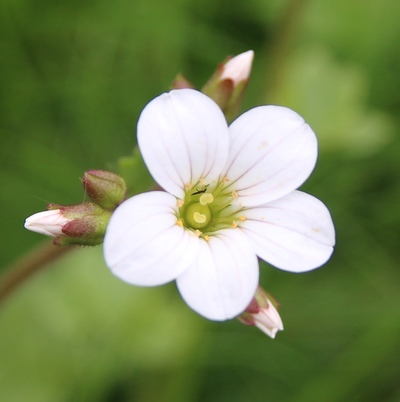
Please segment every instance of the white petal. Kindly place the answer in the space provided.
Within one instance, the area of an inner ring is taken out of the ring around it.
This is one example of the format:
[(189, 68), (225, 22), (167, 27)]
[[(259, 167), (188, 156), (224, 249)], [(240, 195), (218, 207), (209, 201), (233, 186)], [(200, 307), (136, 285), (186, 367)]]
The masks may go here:
[(176, 206), (176, 197), (164, 192), (150, 192), (135, 196), (122, 203), (115, 211), (108, 225), (104, 243), (104, 255), (107, 264), (114, 274), (126, 282), (137, 285), (146, 286), (155, 286), (172, 281), (184, 271), (193, 261), (197, 254), (200, 240), (190, 232), (177, 225), (177, 219), (175, 214)]
[(317, 157), (317, 142), (315, 134), (298, 114), (287, 108), (276, 106), (262, 106), (250, 110), (239, 117), (230, 127), (230, 147), (225, 176), (229, 179), (230, 188), (236, 191), (239, 197), (237, 201), (240, 205), (249, 206), (259, 205), (279, 198), (298, 188), (308, 177), (314, 168)]
[(54, 210), (44, 211), (35, 214), (27, 218), (25, 222), (24, 227), (29, 230), (48, 236), (55, 237), (62, 235), (62, 227), (66, 224), (72, 220), (64, 217), (59, 209)]
[(257, 327), (269, 336), (274, 339), (278, 330), (284, 330), (282, 320), (278, 312), (271, 302), (268, 299), (268, 303), (267, 307), (262, 308), (259, 313), (253, 314), (253, 318)]
[(206, 318), (213, 320), (224, 320), (232, 318), (244, 311), (251, 301), (258, 285), (259, 273), (258, 262), (254, 252), (243, 234), (235, 228), (222, 231), (217, 236), (212, 236), (208, 242), (201, 240), (199, 254), (193, 263), (177, 280), (178, 288), (183, 298), (191, 308)]
[(284, 270), (294, 272), (303, 272), (319, 267), (327, 261), (332, 253), (335, 242), (335, 232), (332, 220), (328, 210), (323, 203), (311, 195), (299, 191), (295, 191), (290, 194), (266, 205), (247, 209), (244, 213), (246, 220), (240, 223), (240, 227), (252, 239), (257, 255), (264, 260), (273, 265)]
[(208, 183), (217, 178), (226, 162), (228, 150), (228, 128), (224, 115), (216, 103), (200, 92), (190, 89), (180, 89), (163, 94), (150, 102), (143, 111), (138, 122), (138, 143), (145, 162), (151, 174), (160, 186), (177, 197), (183, 198), (185, 186), (189, 185), (193, 186), (201, 179)]

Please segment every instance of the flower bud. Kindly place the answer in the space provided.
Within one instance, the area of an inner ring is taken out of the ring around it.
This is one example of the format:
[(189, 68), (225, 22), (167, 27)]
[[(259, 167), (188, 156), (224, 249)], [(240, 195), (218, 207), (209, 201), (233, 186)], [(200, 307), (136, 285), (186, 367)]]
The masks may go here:
[(278, 330), (283, 330), (283, 324), (280, 316), (274, 304), (279, 307), (278, 303), (273, 298), (273, 297), (266, 292), (259, 286), (255, 295), (247, 309), (237, 318), (243, 323), (247, 325), (257, 326), (259, 329), (272, 338), (274, 338)]
[(228, 122), (232, 121), (236, 117), (243, 98), (244, 93), (248, 83), (251, 71), (254, 52), (250, 50), (227, 60), (223, 63), (219, 65), (216, 71), (211, 78), (202, 89), (202, 92), (214, 100), (220, 107), (224, 113)]
[(62, 206), (51, 204), (48, 207), (48, 211), (40, 212), (27, 218), (24, 226), (29, 230), (56, 238), (53, 244), (61, 246), (77, 244), (78, 245), (94, 245), (101, 244), (103, 240), (108, 222), (111, 216), (112, 212), (108, 211), (93, 203), (84, 203), (79, 205), (67, 206)]
[(52, 237), (56, 237), (62, 234), (62, 227), (70, 221), (68, 218), (64, 217), (59, 208), (54, 210), (50, 210), (37, 213), (27, 218), (24, 225), (25, 228), (34, 232)]
[(113, 210), (124, 200), (126, 192), (126, 186), (125, 182), (121, 177), (114, 173), (102, 170), (89, 170), (83, 175), (82, 181), (85, 191), (93, 202), (94, 202), (103, 208), (109, 210)]
[(240, 54), (232, 58), (223, 65), (222, 69), (222, 73), (220, 79), (223, 80), (229, 79), (233, 81), (234, 86), (238, 86), (242, 82), (248, 82), (251, 71), (252, 63), (254, 56), (254, 52), (251, 50)]

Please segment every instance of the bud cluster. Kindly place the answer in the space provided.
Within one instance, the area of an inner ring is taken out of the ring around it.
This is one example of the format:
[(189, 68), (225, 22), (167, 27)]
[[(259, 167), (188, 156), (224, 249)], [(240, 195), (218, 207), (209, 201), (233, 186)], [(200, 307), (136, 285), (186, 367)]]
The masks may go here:
[(111, 172), (100, 170), (89, 170), (83, 175), (82, 182), (86, 193), (92, 202), (87, 202), (80, 204), (68, 206), (63, 206), (55, 204), (49, 204), (46, 211), (40, 212), (33, 215), (26, 219), (25, 226), (29, 230), (55, 238), (54, 244), (61, 246), (77, 244), (80, 245), (95, 245), (102, 244), (108, 222), (112, 213), (119, 204), (125, 199), (126, 187), (124, 180), (119, 176)]

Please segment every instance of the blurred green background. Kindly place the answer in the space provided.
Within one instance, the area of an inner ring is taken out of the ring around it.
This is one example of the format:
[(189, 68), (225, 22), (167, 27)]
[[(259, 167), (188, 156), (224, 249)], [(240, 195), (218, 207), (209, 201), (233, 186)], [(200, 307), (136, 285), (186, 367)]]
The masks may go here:
[(24, 284), (0, 306), (0, 400), (10, 402), (77, 402), (285, 401), (400, 401), (400, 250), (399, 246), (400, 224), (400, 2), (393, 0), (292, 0), (200, 1), (178, 0), (117, 0), (113, 1), (3, 0), (0, 5), (0, 183), (1, 236), (0, 255), (3, 273), (24, 254), (45, 241), (42, 236), (23, 230), (24, 218), (44, 209), (48, 202), (67, 204), (82, 202), (84, 195), (79, 180), (85, 170), (96, 168), (112, 169), (118, 157), (131, 155), (135, 140), (135, 125), (140, 111), (148, 101), (167, 89), (175, 75), (181, 71), (200, 88), (225, 56), (255, 50), (253, 74), (242, 110), (261, 104), (282, 104), (299, 112), (314, 129), (319, 139), (320, 155), (315, 172), (302, 188), (324, 201), (331, 210), (337, 230), (337, 248), (331, 260), (321, 270), (296, 276), (262, 264), (262, 285), (280, 301), (285, 330), (274, 340), (236, 321), (213, 323), (195, 314), (181, 300), (174, 284), (151, 289), (131, 287), (114, 278), (103, 263), (101, 247), (74, 251)]

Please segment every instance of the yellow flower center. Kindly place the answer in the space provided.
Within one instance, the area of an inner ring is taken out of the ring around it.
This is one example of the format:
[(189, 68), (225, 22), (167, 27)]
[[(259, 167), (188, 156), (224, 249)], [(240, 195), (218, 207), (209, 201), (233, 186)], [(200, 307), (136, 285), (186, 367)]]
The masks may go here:
[(202, 180), (193, 188), (187, 185), (184, 200), (178, 200), (177, 224), (184, 227), (189, 230), (193, 231), (196, 235), (208, 240), (210, 235), (219, 230), (229, 228), (234, 228), (238, 226), (237, 221), (243, 221), (243, 208), (233, 205), (233, 201), (237, 196), (236, 192), (231, 192), (226, 189), (227, 180), (222, 178), (218, 183), (205, 185)]

